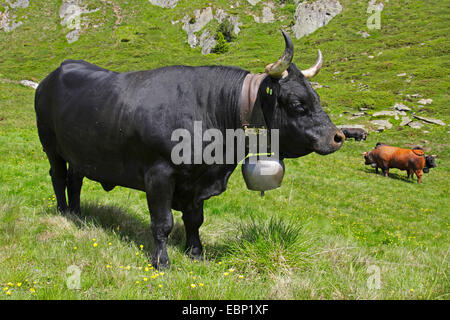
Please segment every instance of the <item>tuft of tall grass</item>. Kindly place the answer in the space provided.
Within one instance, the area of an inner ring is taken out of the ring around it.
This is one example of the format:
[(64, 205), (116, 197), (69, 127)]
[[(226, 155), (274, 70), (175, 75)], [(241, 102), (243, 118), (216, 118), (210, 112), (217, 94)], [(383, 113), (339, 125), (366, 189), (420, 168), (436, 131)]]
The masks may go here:
[(308, 264), (309, 260), (307, 252), (311, 245), (311, 236), (306, 232), (304, 227), (297, 224), (292, 220), (286, 220), (272, 216), (268, 221), (252, 218), (250, 222), (241, 224), (238, 228), (239, 232), (235, 240), (228, 245), (228, 251), (231, 257), (232, 262), (241, 268), (255, 271), (262, 274), (269, 272), (274, 274), (298, 268), (304, 267)]

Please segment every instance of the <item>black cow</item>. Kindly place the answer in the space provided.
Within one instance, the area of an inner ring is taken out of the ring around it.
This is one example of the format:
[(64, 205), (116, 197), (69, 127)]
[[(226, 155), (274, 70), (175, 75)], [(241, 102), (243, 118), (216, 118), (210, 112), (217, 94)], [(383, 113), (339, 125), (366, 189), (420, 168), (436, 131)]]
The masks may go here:
[[(175, 129), (183, 128), (193, 133), (194, 121), (201, 121), (203, 129), (215, 128), (221, 130), (242, 128), (246, 116), (241, 109), (251, 107), (258, 100), (269, 129), (279, 128), (279, 158), (296, 158), (315, 152), (324, 155), (337, 151), (346, 139), (341, 131), (335, 127), (320, 105), (319, 97), (307, 79), (317, 73), (322, 65), (322, 53), (312, 68), (302, 71), (293, 63), (293, 43), (284, 31), (286, 48), (282, 58), (266, 67), (266, 73), (257, 75), (236, 67), (216, 66), (191, 67), (187, 66), (172, 66), (146, 71), (120, 73), (109, 71), (83, 61), (66, 61), (42, 81), (36, 91), (35, 104), (39, 137), (50, 163), (50, 174), (60, 212), (68, 209), (80, 215), (80, 193), (84, 176), (101, 183), (106, 192), (118, 185), (146, 192), (154, 241), (152, 264), (163, 268), (170, 263), (165, 246), (173, 225), (172, 209), (182, 211), (186, 234), (187, 253), (193, 258), (202, 258), (202, 247), (199, 236), (199, 228), (203, 221), (203, 204), (205, 200), (225, 191), (230, 175), (238, 164), (174, 164), (171, 158), (171, 150), (178, 143), (170, 138)], [(65, 192), (67, 187), (68, 205)]]
[(435, 168), (437, 166), (435, 161), (436, 155), (428, 155), (426, 156), (425, 157), (425, 167), (423, 168), (423, 172), (425, 173), (429, 173), (429, 171), (431, 168)]
[(366, 140), (367, 136), (367, 132), (364, 129), (360, 128), (341, 128), (341, 129), (344, 134), (346, 138), (346, 139), (353, 138), (357, 141)]

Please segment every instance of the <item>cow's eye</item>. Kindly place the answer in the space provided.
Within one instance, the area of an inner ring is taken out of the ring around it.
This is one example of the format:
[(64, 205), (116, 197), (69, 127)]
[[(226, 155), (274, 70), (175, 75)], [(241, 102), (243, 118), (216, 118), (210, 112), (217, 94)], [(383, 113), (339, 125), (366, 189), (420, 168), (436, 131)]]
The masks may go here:
[(303, 115), (307, 113), (307, 111), (304, 106), (304, 105), (299, 102), (294, 102), (296, 103), (293, 103), (292, 107), (294, 111), (295, 112), (300, 115)]

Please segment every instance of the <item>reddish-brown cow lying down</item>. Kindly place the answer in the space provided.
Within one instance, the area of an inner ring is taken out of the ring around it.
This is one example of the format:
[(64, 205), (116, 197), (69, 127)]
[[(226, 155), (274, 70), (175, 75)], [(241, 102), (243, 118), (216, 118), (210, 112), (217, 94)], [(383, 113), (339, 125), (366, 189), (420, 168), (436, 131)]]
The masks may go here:
[(424, 151), (419, 149), (406, 149), (385, 145), (379, 145), (377, 148), (369, 152), (364, 152), (365, 164), (376, 164), (376, 172), (380, 167), (384, 175), (387, 176), (390, 168), (396, 168), (402, 170), (407, 170), (409, 176), (415, 173), (418, 178), (418, 183), (421, 183), (422, 171), (426, 164), (426, 161)]

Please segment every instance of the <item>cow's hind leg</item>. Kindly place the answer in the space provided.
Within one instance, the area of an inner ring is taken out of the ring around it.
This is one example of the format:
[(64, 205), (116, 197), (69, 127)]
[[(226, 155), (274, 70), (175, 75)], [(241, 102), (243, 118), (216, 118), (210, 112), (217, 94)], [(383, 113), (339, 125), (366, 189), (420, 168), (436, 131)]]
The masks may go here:
[(183, 215), (182, 217), (184, 222), (186, 233), (186, 252), (192, 259), (197, 260), (202, 260), (202, 246), (199, 235), (199, 229), (202, 224), (204, 219), (203, 210), (203, 200), (199, 207), (192, 210), (183, 210)]
[(175, 184), (172, 178), (172, 168), (167, 164), (161, 163), (154, 166), (147, 171), (145, 175), (145, 186), (148, 204), (151, 217), (151, 228), (154, 240), (154, 250), (152, 254), (152, 265), (159, 269), (169, 267), (169, 259), (166, 248), (168, 238), (173, 226), (173, 216), (171, 211), (174, 188)]
[(78, 215), (81, 215), (80, 202), (80, 196), (83, 178), (85, 177), (76, 170), (69, 164), (69, 168), (67, 176), (67, 185), (69, 205), (69, 210)]
[(55, 153), (47, 152), (47, 156), (49, 160), (51, 167), (49, 172), (51, 177), (52, 183), (57, 201), (57, 209), (61, 212), (67, 210), (67, 204), (65, 191), (66, 187), (67, 169), (67, 165), (65, 160)]

